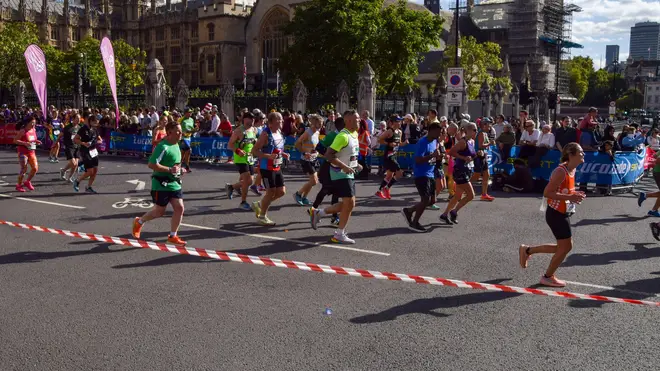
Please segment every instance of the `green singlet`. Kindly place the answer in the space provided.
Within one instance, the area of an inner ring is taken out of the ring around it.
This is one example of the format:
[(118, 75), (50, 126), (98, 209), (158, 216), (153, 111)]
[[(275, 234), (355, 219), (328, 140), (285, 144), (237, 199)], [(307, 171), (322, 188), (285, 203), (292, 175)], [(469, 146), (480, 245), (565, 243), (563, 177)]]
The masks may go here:
[(245, 156), (241, 156), (234, 151), (233, 158), (235, 164), (253, 164), (254, 160), (251, 154), (251, 152), (257, 140), (256, 132), (255, 128), (245, 129), (242, 125), (240, 129), (243, 132), (244, 138), (236, 143), (237, 148), (241, 149), (245, 152)]

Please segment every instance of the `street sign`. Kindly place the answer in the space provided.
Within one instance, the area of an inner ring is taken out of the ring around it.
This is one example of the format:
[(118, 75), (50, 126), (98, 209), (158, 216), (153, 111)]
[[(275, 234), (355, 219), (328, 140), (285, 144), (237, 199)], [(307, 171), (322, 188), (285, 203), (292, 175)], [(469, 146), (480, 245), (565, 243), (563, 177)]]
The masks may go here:
[(447, 105), (451, 107), (452, 106), (461, 106), (462, 104), (463, 93), (459, 92), (449, 91), (447, 95)]
[(611, 101), (609, 105), (609, 114), (611, 115), (615, 115), (616, 113), (616, 103), (615, 101)]
[(448, 83), (448, 91), (462, 91), (464, 87), (463, 72), (465, 71), (461, 68), (448, 68), (448, 75), (447, 79)]
[(616, 103), (615, 101), (611, 101), (609, 104), (610, 107), (616, 107)]

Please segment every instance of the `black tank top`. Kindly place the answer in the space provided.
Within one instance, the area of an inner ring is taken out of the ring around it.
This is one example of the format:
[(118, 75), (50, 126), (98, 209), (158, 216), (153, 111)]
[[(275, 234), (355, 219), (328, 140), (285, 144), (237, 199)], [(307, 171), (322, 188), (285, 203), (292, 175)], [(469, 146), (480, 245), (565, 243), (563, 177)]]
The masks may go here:
[[(401, 143), (401, 133), (399, 130), (395, 130), (391, 128), (387, 129), (391, 131), (392, 131), (392, 136), (388, 138), (385, 140), (386, 144), (386, 148), (385, 155), (387, 156), (391, 156), (397, 153), (399, 148), (399, 144)], [(395, 143), (395, 146), (393, 147), (390, 146), (390, 143)]]

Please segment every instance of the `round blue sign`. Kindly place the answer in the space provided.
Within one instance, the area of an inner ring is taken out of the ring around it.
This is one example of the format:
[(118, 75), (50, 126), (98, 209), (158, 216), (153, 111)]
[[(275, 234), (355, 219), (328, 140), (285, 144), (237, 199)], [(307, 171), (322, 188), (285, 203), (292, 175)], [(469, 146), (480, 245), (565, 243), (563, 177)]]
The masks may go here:
[(450, 83), (455, 86), (460, 84), (461, 80), (460, 76), (456, 75), (454, 75), (450, 77)]

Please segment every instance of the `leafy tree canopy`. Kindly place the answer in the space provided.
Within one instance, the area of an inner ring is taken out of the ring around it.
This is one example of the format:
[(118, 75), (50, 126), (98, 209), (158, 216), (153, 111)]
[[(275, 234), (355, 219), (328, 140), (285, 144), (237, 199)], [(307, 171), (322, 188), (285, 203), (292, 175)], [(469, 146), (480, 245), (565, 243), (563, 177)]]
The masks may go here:
[(29, 75), (23, 54), (29, 44), (38, 43), (38, 37), (37, 28), (35, 24), (23, 22), (12, 22), (5, 24), (0, 34), (0, 86), (8, 88), (12, 88), (16, 86), (21, 79), (28, 78)]
[(297, 7), (293, 20), (285, 26), (285, 33), (294, 41), (279, 60), (279, 68), (285, 71), (289, 83), (299, 77), (308, 89), (325, 88), (335, 85), (344, 78), (349, 83), (354, 82), (368, 60), (374, 70), (380, 87), (388, 92), (403, 92), (409, 86), (413, 86), (413, 80), (418, 74), (417, 64), (424, 58), (420, 55), (428, 52), (432, 46), (439, 46), (439, 41), (442, 34), (442, 18), (427, 12), (421, 12), (408, 9), (404, 0), (384, 8), (384, 0), (312, 0)]

